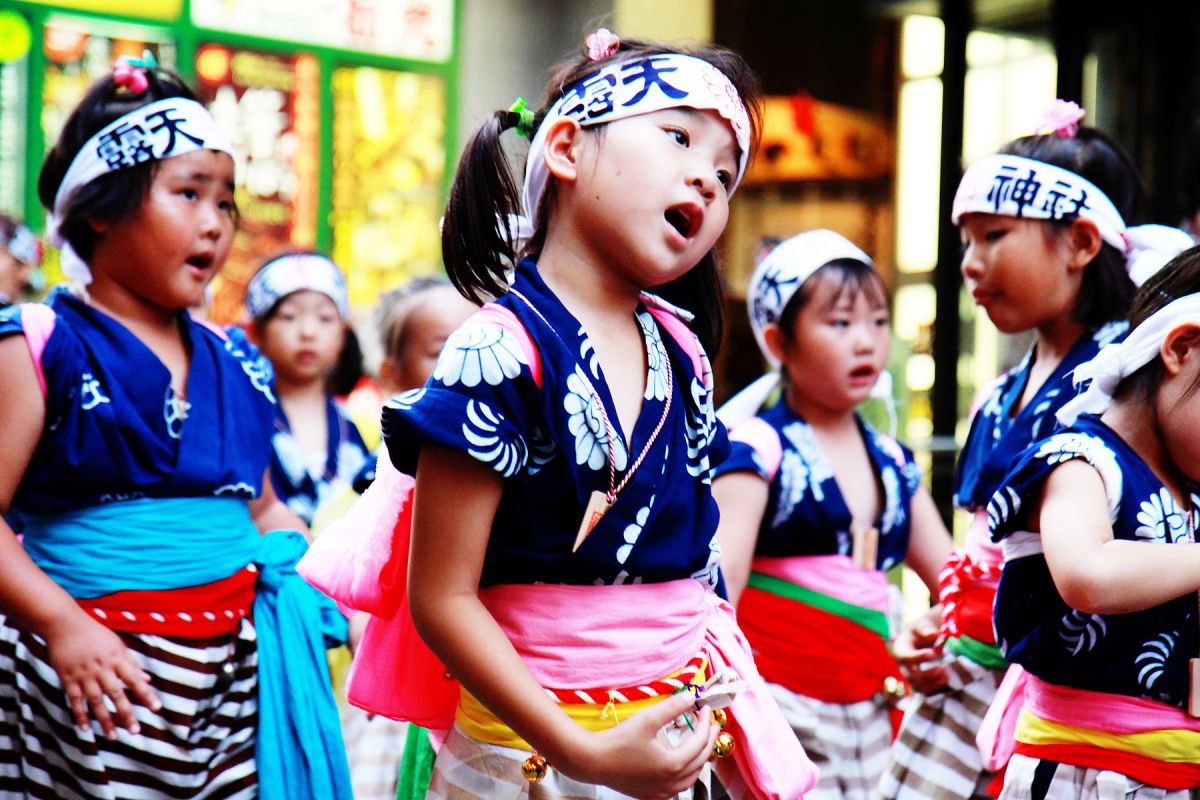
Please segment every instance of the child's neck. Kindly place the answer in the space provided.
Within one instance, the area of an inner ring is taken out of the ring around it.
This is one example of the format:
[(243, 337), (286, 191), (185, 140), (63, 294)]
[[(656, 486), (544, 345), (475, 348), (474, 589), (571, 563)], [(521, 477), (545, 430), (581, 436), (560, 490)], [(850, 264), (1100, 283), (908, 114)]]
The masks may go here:
[(834, 433), (843, 433), (851, 431), (858, 435), (858, 425), (854, 407), (847, 408), (831, 407), (814, 401), (789, 387), (785, 389), (785, 401), (790, 409), (811, 426)]
[(1086, 326), (1071, 319), (1070, 315), (1065, 315), (1041, 326), (1036, 329), (1037, 358), (1039, 362), (1044, 360), (1055, 365), (1063, 359), (1074, 345), (1087, 330)]
[(1121, 397), (1114, 401), (1108, 410), (1102, 414), (1101, 419), (1135, 451), (1169, 490), (1181, 507), (1190, 507), (1188, 483), (1168, 457), (1161, 430), (1156, 421), (1152, 404)]
[(114, 282), (106, 280), (101, 273), (95, 275), (93, 281), (87, 287), (88, 303), (121, 322), (127, 327), (136, 331), (154, 333), (163, 333), (176, 331), (178, 326), (178, 310), (166, 308), (150, 303), (125, 290)]
[(550, 232), (538, 260), (538, 272), (547, 285), (575, 316), (582, 314), (595, 318), (628, 318), (636, 308), (641, 289), (621, 277), (605, 265), (596, 264), (592, 255), (584, 248), (563, 235), (556, 235)]
[(319, 403), (323, 405), (327, 397), (326, 387), (324, 381), (307, 379), (301, 380), (290, 380), (284, 374), (277, 372), (275, 378), (276, 395), (286, 404), (305, 405), (315, 403)]

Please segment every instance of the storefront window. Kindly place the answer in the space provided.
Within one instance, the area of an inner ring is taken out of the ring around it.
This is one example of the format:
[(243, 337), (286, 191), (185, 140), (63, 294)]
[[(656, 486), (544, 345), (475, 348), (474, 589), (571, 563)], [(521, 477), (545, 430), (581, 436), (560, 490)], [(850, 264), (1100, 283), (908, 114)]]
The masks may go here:
[(411, 73), (360, 67), (340, 68), (334, 71), (333, 214), (333, 257), (348, 273), (351, 304), (358, 306), (373, 306), (380, 292), (393, 288), (411, 276), (431, 274), (441, 271), (439, 220), (443, 210), (441, 189), (444, 175), (446, 102), (444, 82), (439, 78)]

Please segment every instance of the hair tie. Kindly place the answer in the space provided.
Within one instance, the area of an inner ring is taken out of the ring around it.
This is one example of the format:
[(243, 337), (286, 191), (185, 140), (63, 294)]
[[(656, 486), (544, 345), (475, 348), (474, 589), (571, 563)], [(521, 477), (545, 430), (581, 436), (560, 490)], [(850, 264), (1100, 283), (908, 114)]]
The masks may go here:
[(1036, 134), (1053, 134), (1061, 138), (1074, 138), (1077, 134), (1080, 122), (1087, 113), (1077, 103), (1056, 98), (1046, 109), (1036, 129)]
[(129, 56), (121, 56), (115, 62), (112, 76), (115, 84), (126, 88), (132, 92), (139, 94), (146, 91), (149, 85), (147, 71), (158, 68), (157, 62), (150, 50), (144, 50), (141, 59)]
[(598, 61), (611, 56), (618, 52), (620, 44), (620, 38), (609, 30), (605, 28), (601, 28), (585, 37), (585, 46), (587, 58), (592, 61)]
[(524, 98), (519, 96), (510, 106), (507, 110), (510, 112), (518, 115), (518, 120), (515, 127), (519, 134), (528, 139), (532, 139), (535, 129), (534, 123), (535, 119), (535, 113), (526, 108), (526, 102)]

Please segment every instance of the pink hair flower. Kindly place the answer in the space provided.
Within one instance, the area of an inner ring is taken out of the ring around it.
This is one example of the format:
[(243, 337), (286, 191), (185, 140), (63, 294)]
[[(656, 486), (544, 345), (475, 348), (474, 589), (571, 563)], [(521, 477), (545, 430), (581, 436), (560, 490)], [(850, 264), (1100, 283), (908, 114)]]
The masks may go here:
[(585, 37), (585, 46), (589, 60), (596, 61), (609, 57), (617, 53), (620, 43), (619, 37), (606, 28), (601, 28)]
[(1077, 134), (1080, 120), (1085, 116), (1086, 111), (1074, 102), (1060, 99), (1055, 99), (1046, 110), (1036, 130), (1037, 134), (1046, 134), (1050, 133), (1063, 138), (1072, 138)]
[(125, 87), (135, 94), (139, 94), (147, 90), (149, 84), (145, 68), (134, 64), (132, 59), (122, 56), (117, 60), (113, 70), (113, 80), (115, 84)]

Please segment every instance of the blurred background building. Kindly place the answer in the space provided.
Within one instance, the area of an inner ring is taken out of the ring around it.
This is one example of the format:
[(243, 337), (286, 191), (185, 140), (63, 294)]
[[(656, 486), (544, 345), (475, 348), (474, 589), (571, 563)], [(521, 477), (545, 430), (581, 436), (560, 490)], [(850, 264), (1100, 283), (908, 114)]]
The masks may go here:
[(328, 251), (347, 270), (355, 313), (365, 322), (379, 293), (412, 276), (440, 271), (437, 223), (460, 146), (484, 116), (518, 97), (539, 98), (549, 65), (580, 46), (585, 33), (603, 24), (623, 35), (728, 45), (741, 51), (760, 73), (767, 95), (764, 149), (740, 192), (723, 245), (730, 287), (733, 334), (718, 367), (720, 400), (757, 375), (761, 366), (745, 320), (743, 292), (759, 237), (824, 226), (837, 229), (872, 253), (893, 290), (900, 435), (930, 459), (935, 497), (947, 507), (955, 444), (961, 441), (973, 393), (1019, 356), (1026, 343), (1003, 340), (960, 290), (958, 233), (944, 222), (962, 165), (1033, 127), (1046, 103), (1056, 96), (1077, 101), (1132, 154), (1150, 190), (1147, 220), (1178, 224), (1200, 189), (1185, 185), (1200, 85), (1198, 4), (1059, 0), (367, 0), (0, 0), (0, 208), (41, 225), (35, 182), (41, 159), (89, 81), (109, 71), (114, 57), (149, 50), (199, 88), (240, 149), (237, 202), (243, 217), (233, 255), (217, 285), (212, 315), (223, 322), (237, 319), (243, 287), (260, 259), (283, 247)]

